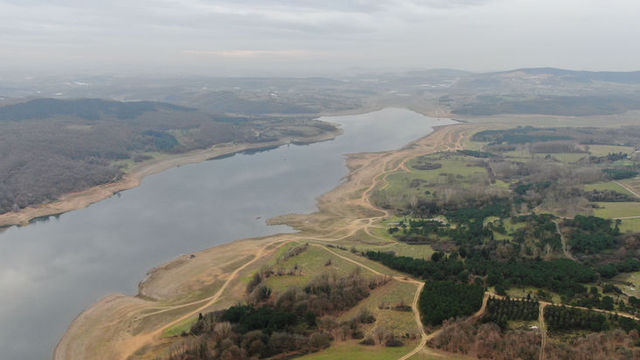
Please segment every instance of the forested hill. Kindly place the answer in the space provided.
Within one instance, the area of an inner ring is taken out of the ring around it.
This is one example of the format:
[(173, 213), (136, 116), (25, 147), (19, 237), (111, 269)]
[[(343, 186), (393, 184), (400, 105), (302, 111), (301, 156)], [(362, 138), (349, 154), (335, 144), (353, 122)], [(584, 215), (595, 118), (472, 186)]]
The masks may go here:
[(113, 116), (119, 119), (133, 119), (140, 116), (146, 112), (155, 112), (161, 110), (184, 111), (194, 111), (194, 109), (163, 103), (143, 101), (137, 102), (125, 102), (111, 101), (99, 99), (86, 99), (64, 100), (44, 98), (42, 99), (36, 99), (25, 102), (0, 107), (0, 121), (16, 121), (32, 119), (42, 119), (59, 116), (68, 116), (88, 120), (99, 120), (105, 116)]
[(626, 72), (598, 71), (578, 71), (553, 68), (524, 68), (511, 71), (498, 73), (499, 74), (506, 74), (519, 72), (531, 75), (543, 75), (560, 77), (564, 80), (569, 81), (587, 82), (598, 81), (617, 83), (637, 84), (640, 83), (640, 71)]
[(227, 142), (270, 142), (284, 137), (295, 138), (317, 136), (334, 129), (331, 125), (306, 118), (284, 119), (260, 116), (248, 117), (218, 116), (190, 108), (157, 102), (122, 102), (94, 99), (59, 100), (55, 99), (37, 99), (0, 107), (0, 213), (19, 210), (25, 207), (55, 200), (62, 194), (86, 189), (90, 187), (115, 181), (136, 163), (148, 160), (161, 153), (179, 153)]
[(531, 114), (569, 116), (586, 116), (619, 114), (640, 109), (640, 71), (632, 72), (601, 72), (577, 71), (549, 68), (527, 68), (494, 73), (473, 74), (461, 79), (454, 84), (455, 90), (440, 99), (441, 103), (448, 105), (456, 115), (487, 116), (499, 114)]

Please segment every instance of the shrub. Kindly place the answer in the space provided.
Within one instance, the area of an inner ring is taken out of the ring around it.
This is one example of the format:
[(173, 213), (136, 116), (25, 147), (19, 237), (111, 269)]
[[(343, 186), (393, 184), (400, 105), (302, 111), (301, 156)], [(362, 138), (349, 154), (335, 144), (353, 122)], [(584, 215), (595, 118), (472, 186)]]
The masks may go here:
[(329, 347), (330, 345), (330, 336), (324, 333), (316, 332), (311, 335), (309, 339), (309, 345), (313, 348), (317, 350), (323, 349)]
[(374, 346), (376, 344), (374, 339), (370, 336), (368, 337), (367, 337), (363, 340), (359, 342), (359, 344), (369, 346)]
[(394, 337), (391, 337), (385, 342), (385, 346), (390, 347), (400, 347), (404, 345), (404, 344), (401, 340)]

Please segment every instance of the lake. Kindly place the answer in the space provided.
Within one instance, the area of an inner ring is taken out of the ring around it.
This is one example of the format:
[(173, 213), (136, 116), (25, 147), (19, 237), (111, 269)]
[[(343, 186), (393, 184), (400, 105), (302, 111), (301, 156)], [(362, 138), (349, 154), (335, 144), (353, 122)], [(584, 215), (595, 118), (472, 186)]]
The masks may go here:
[(182, 254), (186, 254), (238, 239), (292, 231), (288, 226), (266, 226), (265, 219), (288, 213), (307, 213), (315, 211), (315, 198), (337, 186), (347, 172), (344, 155), (348, 153), (381, 151), (396, 149), (431, 132), (434, 126), (454, 123), (448, 119), (434, 119), (403, 109), (390, 108), (362, 115), (325, 117), (321, 119), (340, 124), (345, 132), (334, 140), (307, 145), (291, 145), (257, 153), (245, 154), (179, 167), (145, 178), (140, 186), (87, 207), (23, 227), (10, 227), (0, 234), (0, 352), (2, 359), (49, 359), (56, 343), (74, 318), (83, 310), (107, 294), (116, 292), (135, 295), (138, 285), (148, 270)]

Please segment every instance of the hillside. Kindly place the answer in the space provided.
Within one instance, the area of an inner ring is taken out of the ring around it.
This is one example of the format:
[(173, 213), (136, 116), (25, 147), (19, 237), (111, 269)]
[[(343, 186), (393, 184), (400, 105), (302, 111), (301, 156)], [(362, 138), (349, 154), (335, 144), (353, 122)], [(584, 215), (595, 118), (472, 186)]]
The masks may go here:
[(193, 109), (165, 103), (151, 102), (121, 102), (96, 99), (35, 99), (26, 102), (7, 105), (0, 108), (0, 214), (55, 200), (62, 194), (80, 191), (99, 185), (118, 181), (134, 165), (170, 154), (182, 153), (223, 143), (269, 143), (284, 138), (299, 138), (312, 137), (335, 130), (333, 126), (305, 118), (285, 119), (258, 116), (248, 117), (216, 116)]
[(528, 114), (570, 116), (586, 116), (620, 114), (640, 108), (640, 72), (600, 72), (578, 71), (550, 68), (529, 68), (491, 73), (471, 74), (459, 78), (444, 95), (439, 98), (438, 103), (449, 108), (455, 115), (470, 116), (489, 116), (503, 114)]

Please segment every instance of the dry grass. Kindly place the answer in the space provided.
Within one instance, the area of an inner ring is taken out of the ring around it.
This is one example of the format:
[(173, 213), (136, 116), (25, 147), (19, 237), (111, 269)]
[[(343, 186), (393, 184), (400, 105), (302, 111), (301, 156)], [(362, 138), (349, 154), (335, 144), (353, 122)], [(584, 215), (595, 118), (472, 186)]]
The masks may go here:
[(594, 215), (599, 217), (612, 219), (619, 218), (638, 216), (640, 216), (640, 202), (596, 202), (600, 208), (594, 210)]
[(370, 332), (377, 327), (381, 327), (389, 331), (393, 331), (395, 335), (413, 334), (418, 335), (418, 330), (412, 311), (406, 312), (393, 310), (393, 307), (400, 304), (411, 305), (416, 291), (416, 285), (393, 280), (380, 288), (373, 290), (369, 296), (355, 307), (344, 313), (338, 319), (344, 322), (355, 317), (365, 309), (373, 313), (376, 318), (376, 323), (365, 326), (365, 333)]
[(409, 352), (415, 345), (411, 343), (401, 347), (366, 346), (360, 345), (352, 341), (337, 343), (329, 348), (319, 352), (311, 354), (298, 358), (301, 360), (340, 360), (344, 359), (357, 360), (381, 360), (396, 359)]

